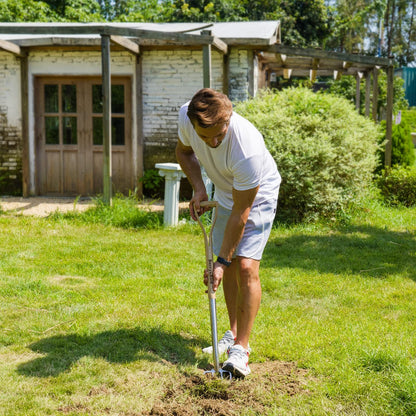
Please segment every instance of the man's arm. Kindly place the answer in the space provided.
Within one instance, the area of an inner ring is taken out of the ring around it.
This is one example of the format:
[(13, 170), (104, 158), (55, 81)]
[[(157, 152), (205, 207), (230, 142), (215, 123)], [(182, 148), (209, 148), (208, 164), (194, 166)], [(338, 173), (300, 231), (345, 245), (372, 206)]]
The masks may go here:
[(176, 150), (176, 156), (177, 160), (190, 183), (194, 191), (194, 193), (189, 205), (191, 217), (196, 221), (196, 217), (194, 213), (194, 205), (199, 215), (202, 215), (205, 210), (200, 207), (200, 202), (203, 201), (208, 200), (208, 197), (204, 183), (202, 178), (200, 165), (192, 148), (183, 144), (179, 138), (178, 140)]

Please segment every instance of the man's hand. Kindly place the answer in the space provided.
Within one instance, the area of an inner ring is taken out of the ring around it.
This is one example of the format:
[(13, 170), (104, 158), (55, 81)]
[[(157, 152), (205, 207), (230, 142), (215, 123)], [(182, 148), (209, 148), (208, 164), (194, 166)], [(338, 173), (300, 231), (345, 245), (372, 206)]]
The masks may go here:
[(195, 192), (189, 204), (190, 215), (194, 221), (198, 221), (197, 220), (194, 210), (195, 209), (198, 214), (198, 216), (200, 216), (211, 208), (207, 207), (201, 207), (200, 204), (202, 201), (206, 201), (208, 200), (208, 196), (205, 189), (204, 190), (199, 192)]
[[(213, 291), (216, 292), (223, 278), (224, 273), (226, 266), (221, 264), (217, 262), (214, 263), (213, 276)], [(207, 269), (205, 269), (204, 274), (204, 283), (207, 287), (208, 286), (209, 278)]]

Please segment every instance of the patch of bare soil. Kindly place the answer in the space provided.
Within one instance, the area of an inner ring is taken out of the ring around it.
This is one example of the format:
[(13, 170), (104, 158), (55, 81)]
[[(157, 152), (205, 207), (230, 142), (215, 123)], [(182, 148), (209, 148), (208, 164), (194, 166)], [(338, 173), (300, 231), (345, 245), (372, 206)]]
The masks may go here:
[(225, 416), (235, 416), (248, 411), (255, 414), (264, 414), (269, 407), (275, 402), (276, 397), (282, 395), (291, 396), (299, 394), (309, 394), (305, 383), (312, 378), (306, 370), (298, 368), (294, 363), (273, 361), (251, 364), (252, 374), (244, 379), (223, 380), (209, 375), (192, 375), (184, 378), (183, 383), (177, 387), (172, 387), (167, 390), (162, 398), (156, 402), (150, 412), (143, 415), (170, 416), (210, 415)]
[[(87, 198), (81, 198), (81, 199), (66, 197), (55, 198), (49, 197), (31, 197), (27, 198), (19, 197), (0, 197), (0, 210), (13, 212), (19, 214), (32, 216), (45, 217), (55, 212), (59, 212), (64, 213), (72, 211), (77, 212), (83, 212), (94, 205), (94, 200)], [(138, 204), (138, 208), (153, 211), (164, 211), (164, 200), (143, 200)], [(186, 210), (188, 206), (188, 202), (180, 202), (179, 207), (180, 210)]]

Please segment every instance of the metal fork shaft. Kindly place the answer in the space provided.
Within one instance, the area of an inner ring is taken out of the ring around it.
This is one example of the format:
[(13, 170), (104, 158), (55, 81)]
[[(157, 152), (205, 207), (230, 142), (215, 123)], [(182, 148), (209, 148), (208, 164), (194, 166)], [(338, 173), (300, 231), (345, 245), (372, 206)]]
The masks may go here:
[(215, 372), (218, 372), (220, 368), (219, 359), (218, 343), (217, 330), (216, 307), (216, 299), (214, 298), (210, 298), (209, 301), (210, 314), (211, 332), (212, 341), (213, 353), (214, 368)]

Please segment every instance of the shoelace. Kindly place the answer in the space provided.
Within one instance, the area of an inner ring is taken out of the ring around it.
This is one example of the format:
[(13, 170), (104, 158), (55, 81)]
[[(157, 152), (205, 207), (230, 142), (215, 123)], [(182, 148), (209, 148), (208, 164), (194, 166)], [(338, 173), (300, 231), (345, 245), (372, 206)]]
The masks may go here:
[(223, 337), (219, 342), (219, 345), (228, 344), (235, 341), (235, 338), (230, 338), (226, 337), (228, 338)]
[(249, 355), (249, 352), (244, 349), (236, 348), (229, 347), (228, 352), (229, 355), (234, 354), (232, 355), (236, 355), (240, 358), (243, 359), (247, 359)]

